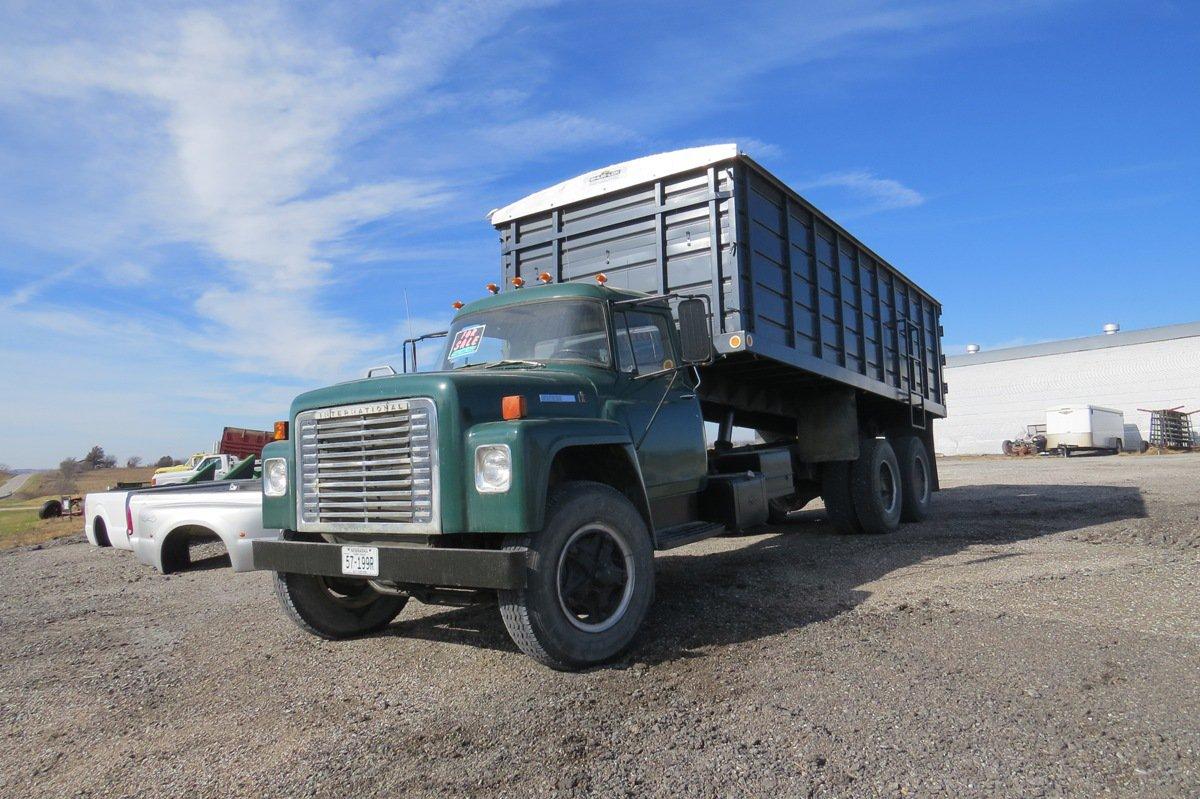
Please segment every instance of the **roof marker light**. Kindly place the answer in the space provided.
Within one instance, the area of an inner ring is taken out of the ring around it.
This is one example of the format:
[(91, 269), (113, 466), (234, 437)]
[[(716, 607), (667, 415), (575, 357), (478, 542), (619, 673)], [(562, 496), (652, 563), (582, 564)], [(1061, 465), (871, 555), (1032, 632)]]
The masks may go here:
[(465, 304), (461, 301), (457, 300), (452, 303), (452, 307), (456, 310), (460, 310)]
[(513, 277), (511, 282), (515, 288), (522, 288), (525, 284), (525, 279), (519, 276)]
[(552, 277), (549, 272), (543, 270), (538, 276), (538, 281), (544, 284), (548, 284), (552, 282)]
[(484, 287), (492, 294), (497, 294), (499, 291), (499, 287), (494, 283), (489, 283)]
[(608, 280), (607, 276), (603, 273), (598, 273), (595, 278), (598, 284), (602, 286), (606, 284)]

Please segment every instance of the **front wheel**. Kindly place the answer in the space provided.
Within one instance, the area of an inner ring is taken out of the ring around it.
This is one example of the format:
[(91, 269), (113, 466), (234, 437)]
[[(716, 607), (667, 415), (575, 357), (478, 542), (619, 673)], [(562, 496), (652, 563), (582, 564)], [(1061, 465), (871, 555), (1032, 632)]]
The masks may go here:
[(303, 630), (319, 637), (334, 640), (367, 634), (384, 628), (400, 613), (407, 601), (406, 597), (380, 594), (363, 579), (275, 572), (275, 591), (285, 614)]
[(594, 665), (616, 656), (631, 644), (652, 603), (654, 591), (653, 553), (648, 530), (639, 512), (625, 496), (605, 484), (580, 481), (566, 484), (554, 492), (547, 506), (544, 528), (532, 536), (512, 536), (507, 546), (529, 549), (526, 587), (499, 591), (499, 604), (505, 627), (520, 650), (545, 665), (558, 670), (573, 670)]

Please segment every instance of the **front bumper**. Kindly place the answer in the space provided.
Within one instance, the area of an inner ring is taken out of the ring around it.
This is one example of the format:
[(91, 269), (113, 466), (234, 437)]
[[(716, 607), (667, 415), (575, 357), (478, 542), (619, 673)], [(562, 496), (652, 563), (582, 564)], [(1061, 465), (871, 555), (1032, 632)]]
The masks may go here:
[[(438, 548), (396, 545), (379, 547), (379, 574), (376, 580), (439, 587), (490, 589), (519, 589), (525, 586), (527, 549), (500, 550)], [(341, 544), (276, 540), (253, 541), (253, 561), (254, 569), (327, 576), (341, 576)]]

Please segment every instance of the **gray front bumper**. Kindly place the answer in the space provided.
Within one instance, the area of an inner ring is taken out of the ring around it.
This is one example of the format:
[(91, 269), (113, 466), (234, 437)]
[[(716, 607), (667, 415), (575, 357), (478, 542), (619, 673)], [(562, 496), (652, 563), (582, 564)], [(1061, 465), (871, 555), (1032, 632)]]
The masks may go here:
[[(519, 589), (525, 586), (527, 550), (496, 550), (437, 548), (406, 546), (379, 546), (379, 580), (383, 581), (440, 587), (491, 589)], [(290, 573), (341, 576), (341, 544), (276, 540), (253, 541), (253, 561), (255, 569)]]

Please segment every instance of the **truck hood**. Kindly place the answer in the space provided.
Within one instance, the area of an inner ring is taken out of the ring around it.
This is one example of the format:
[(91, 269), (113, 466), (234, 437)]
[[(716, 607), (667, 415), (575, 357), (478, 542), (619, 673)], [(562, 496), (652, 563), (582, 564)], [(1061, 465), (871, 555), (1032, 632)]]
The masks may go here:
[(527, 417), (596, 417), (600, 415), (597, 399), (597, 380), (613, 381), (613, 372), (586, 367), (522, 369), (514, 367), (503, 367), (487, 370), (482, 369), (399, 375), (362, 379), (310, 391), (297, 397), (292, 404), (291, 419), (301, 412), (318, 408), (404, 398), (428, 397), (434, 400), (442, 417), (456, 416), (466, 428), (476, 424), (501, 419), (501, 397), (518, 394), (526, 398)]

